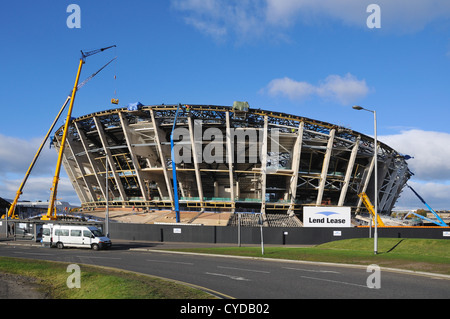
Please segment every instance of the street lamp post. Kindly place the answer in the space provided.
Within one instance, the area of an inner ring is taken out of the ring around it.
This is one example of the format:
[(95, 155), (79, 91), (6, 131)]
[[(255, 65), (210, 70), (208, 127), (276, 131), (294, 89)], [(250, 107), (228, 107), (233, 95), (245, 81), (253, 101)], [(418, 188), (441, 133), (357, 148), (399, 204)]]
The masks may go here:
[(374, 167), (375, 171), (374, 176), (374, 204), (375, 215), (374, 222), (374, 254), (377, 254), (378, 250), (378, 239), (377, 230), (378, 206), (378, 168), (377, 161), (378, 163), (377, 157), (378, 153), (377, 130), (377, 126), (376, 111), (372, 110), (366, 109), (360, 106), (353, 106), (353, 109), (358, 110), (364, 110), (373, 113), (374, 117)]

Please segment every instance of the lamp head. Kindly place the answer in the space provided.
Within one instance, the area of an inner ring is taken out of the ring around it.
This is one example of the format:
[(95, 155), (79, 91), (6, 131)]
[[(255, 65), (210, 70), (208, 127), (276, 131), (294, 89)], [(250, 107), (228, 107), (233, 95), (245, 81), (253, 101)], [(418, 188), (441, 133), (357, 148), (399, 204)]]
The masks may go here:
[(363, 107), (356, 105), (352, 107), (353, 109), (358, 110), (363, 110)]

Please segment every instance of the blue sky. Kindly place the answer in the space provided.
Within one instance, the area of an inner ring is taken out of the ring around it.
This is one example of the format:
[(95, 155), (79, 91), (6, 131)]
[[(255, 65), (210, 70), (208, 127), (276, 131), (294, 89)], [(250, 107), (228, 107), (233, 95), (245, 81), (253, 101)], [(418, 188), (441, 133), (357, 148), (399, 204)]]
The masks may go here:
[[(401, 152), (415, 157), (408, 162), (415, 175), (410, 182), (434, 209), (450, 209), (450, 128), (448, 124), (450, 95), (450, 2), (443, 0), (380, 1), (348, 0), (337, 1), (327, 0), (179, 0), (163, 1), (73, 0), (67, 1), (45, 0), (18, 0), (3, 3), (0, 15), (0, 31), (2, 46), (0, 53), (0, 103), (2, 119), (0, 127), (0, 197), (12, 198), (40, 142), (72, 87), (81, 50), (87, 51), (115, 44), (117, 48), (88, 58), (83, 70), (82, 79), (87, 77), (116, 55), (119, 59), (80, 90), (76, 98), (73, 116), (78, 116), (115, 107), (109, 103), (116, 89), (121, 106), (138, 100), (144, 104), (172, 103), (230, 105), (236, 100), (246, 100), (253, 107), (290, 113), (338, 124), (369, 135), (373, 134), (372, 114), (351, 109), (352, 105), (358, 104), (377, 111), (379, 138)], [(22, 199), (48, 199), (56, 158), (55, 152), (47, 147), (22, 195)], [(381, 28), (368, 29), (366, 7), (372, 3), (378, 4), (381, 10)], [(70, 4), (78, 4), (81, 10), (81, 28), (68, 28), (66, 21), (70, 14), (65, 11)], [(422, 205), (406, 188), (397, 208), (416, 208)], [(78, 201), (67, 179), (63, 177), (59, 190), (61, 197), (74, 203)]]

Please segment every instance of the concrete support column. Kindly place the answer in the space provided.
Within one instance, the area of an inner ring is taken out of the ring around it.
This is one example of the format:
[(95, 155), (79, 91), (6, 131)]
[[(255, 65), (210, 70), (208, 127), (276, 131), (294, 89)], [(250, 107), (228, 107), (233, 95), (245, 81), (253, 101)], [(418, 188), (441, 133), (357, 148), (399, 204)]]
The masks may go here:
[[(104, 198), (106, 199), (106, 196), (105, 183), (101, 181), (98, 174), (99, 170), (97, 166), (94, 161), (95, 161), (92, 155), (89, 151), (87, 139), (85, 134), (83, 130), (81, 130), (77, 122), (74, 122), (82, 144), (87, 157), (92, 169), (92, 173), (93, 173)], [(92, 197), (96, 200), (97, 200), (94, 192), (91, 187), (90, 189), (92, 192)]]
[(290, 200), (290, 207), (288, 212), (290, 215), (293, 214), (293, 210), (294, 208), (297, 190), (298, 174), (299, 174), (300, 162), (302, 147), (303, 138), (304, 122), (300, 122), (297, 133), (297, 137), (296, 142), (294, 146), (293, 152), (292, 169), (293, 173), (290, 182), (289, 192), (291, 197)]
[(174, 204), (174, 199), (173, 190), (169, 176), (169, 175), (163, 152), (161, 146), (159, 129), (157, 125), (155, 118), (153, 109), (149, 109), (152, 121), (155, 139), (155, 141), (160, 158), (161, 164), (163, 168), (163, 173), (169, 196), (172, 203), (172, 207), (173, 211), (175, 209)]
[(267, 222), (265, 213), (266, 205), (266, 196), (267, 174), (267, 163), (268, 141), (268, 117), (266, 114), (264, 117), (264, 122), (263, 137), (261, 151), (261, 212), (263, 217), (263, 221), (266, 226)]
[[(374, 168), (375, 161), (373, 156), (368, 170), (366, 176), (362, 190), (361, 189), (360, 193), (366, 193)], [(360, 197), (357, 205), (356, 212), (357, 214), (360, 210), (362, 204), (362, 200)]]
[(191, 117), (188, 117), (188, 124), (191, 143), (192, 151), (192, 155), (194, 164), (196, 180), (198, 192), (198, 194), (200, 201), (201, 207), (201, 211), (204, 211), (204, 203), (203, 188), (199, 166), (199, 163), (197, 154), (198, 151), (195, 139), (194, 128), (193, 122)]
[(123, 113), (119, 111), (119, 117), (124, 134), (128, 149), (129, 149), (130, 153), (131, 160), (134, 167), (139, 184), (141, 191), (143, 197), (145, 201), (148, 201), (149, 199), (148, 193), (145, 189), (145, 185), (141, 170), (138, 161), (136, 154), (134, 152), (134, 147), (132, 147), (131, 142), (131, 134), (130, 129), (128, 125), (128, 123)]
[[(106, 138), (103, 127), (98, 118), (94, 116), (93, 118), (101, 141), (106, 158), (107, 158), (111, 168), (111, 171), (113, 175), (116, 182), (117, 187), (119, 191), (122, 201), (127, 201), (127, 197), (121, 181), (121, 179), (118, 173), (117, 173), (113, 158), (107, 141)], [(107, 164), (106, 162), (105, 165)]]
[[(80, 173), (81, 176), (77, 176), (77, 175), (74, 171), (73, 173), (74, 177), (79, 187), (80, 191), (82, 194), (82, 198), (79, 198), (82, 200), (82, 204), (89, 202), (93, 202), (97, 200), (93, 196), (92, 198), (93, 193), (92, 186), (86, 180), (85, 174), (86, 176), (86, 174), (83, 166), (81, 162), (74, 152), (72, 143), (70, 138), (67, 138), (67, 147), (71, 154), (76, 165), (78, 166)], [(84, 183), (84, 187), (80, 181), (80, 177)], [(90, 193), (86, 192), (85, 185), (88, 189)]]
[(230, 116), (229, 112), (227, 110), (226, 115), (226, 141), (227, 159), (229, 168), (229, 172), (230, 194), (230, 200), (232, 204), (232, 212), (234, 212), (235, 208), (235, 192), (234, 187), (233, 166), (233, 161), (234, 157), (231, 138), (232, 139), (231, 131)]
[(347, 193), (349, 184), (353, 170), (356, 157), (359, 147), (360, 138), (358, 137), (352, 149), (352, 153), (351, 153), (346, 172), (340, 195), (339, 201), (338, 202), (338, 206), (343, 206)]
[(323, 163), (319, 186), (318, 194), (316, 204), (317, 206), (321, 205), (324, 191), (326, 183), (328, 169), (333, 147), (335, 133), (335, 129), (332, 129), (330, 132), (328, 141), (327, 146), (326, 152)]

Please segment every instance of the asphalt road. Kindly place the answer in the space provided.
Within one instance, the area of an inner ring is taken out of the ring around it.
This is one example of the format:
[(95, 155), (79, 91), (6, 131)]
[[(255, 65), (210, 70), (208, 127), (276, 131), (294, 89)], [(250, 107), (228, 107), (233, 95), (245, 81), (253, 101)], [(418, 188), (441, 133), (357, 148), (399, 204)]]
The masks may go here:
[(207, 288), (223, 298), (254, 299), (314, 299), (318, 298), (361, 299), (413, 299), (417, 298), (450, 299), (450, 280), (431, 276), (422, 276), (381, 270), (377, 283), (380, 288), (369, 288), (367, 284), (368, 276), (375, 276), (365, 268), (346, 267), (283, 261), (266, 261), (262, 260), (204, 256), (200, 255), (167, 253), (148, 246), (123, 243), (116, 243), (112, 249), (107, 251), (93, 251), (85, 249), (53, 249), (34, 246), (12, 245), (0, 245), (0, 256), (18, 257), (75, 263), (80, 265), (82, 272), (82, 264), (112, 267), (172, 279)]

